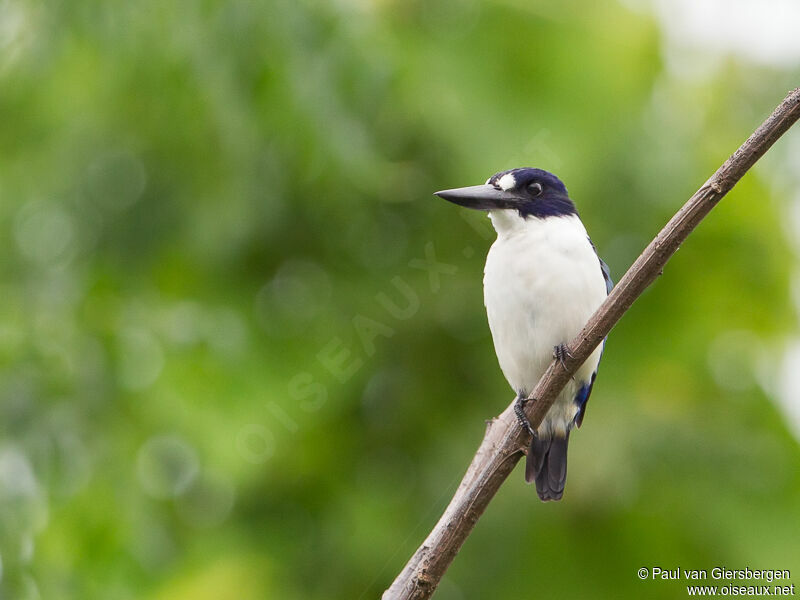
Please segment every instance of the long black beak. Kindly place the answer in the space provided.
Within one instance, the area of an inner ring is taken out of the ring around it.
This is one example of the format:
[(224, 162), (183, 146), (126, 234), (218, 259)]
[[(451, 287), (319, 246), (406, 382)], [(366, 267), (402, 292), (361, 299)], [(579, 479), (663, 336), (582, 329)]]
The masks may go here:
[(516, 208), (520, 199), (511, 193), (496, 189), (492, 185), (486, 184), (452, 189), (435, 192), (435, 195), (454, 203), (468, 208), (480, 210), (488, 210), (508, 208)]

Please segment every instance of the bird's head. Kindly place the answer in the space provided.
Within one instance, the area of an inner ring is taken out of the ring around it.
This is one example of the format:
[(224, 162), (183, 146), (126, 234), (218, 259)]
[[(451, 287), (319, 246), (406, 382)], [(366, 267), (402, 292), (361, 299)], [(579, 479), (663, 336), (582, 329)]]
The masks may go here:
[(577, 211), (569, 196), (566, 188), (559, 178), (549, 172), (535, 168), (517, 168), (497, 173), (489, 178), (485, 184), (439, 191), (436, 195), (451, 202), (472, 209), (491, 211), (514, 211), (522, 218), (532, 217), (541, 218), (560, 216), (576, 215)]

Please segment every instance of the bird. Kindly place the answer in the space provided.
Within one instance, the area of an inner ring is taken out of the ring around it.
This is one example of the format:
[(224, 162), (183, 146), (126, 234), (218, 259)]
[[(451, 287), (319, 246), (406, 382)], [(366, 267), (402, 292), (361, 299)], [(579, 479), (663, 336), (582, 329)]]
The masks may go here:
[(541, 501), (561, 500), (564, 492), (567, 470), (567, 453), (570, 431), (582, 424), (606, 340), (596, 348), (563, 389), (535, 431), (523, 411), (529, 395), (554, 358), (564, 361), (569, 351), (567, 345), (581, 330), (613, 288), (609, 267), (600, 259), (563, 182), (550, 172), (538, 168), (522, 167), (495, 173), (484, 184), (439, 191), (434, 195), (464, 207), (487, 212), (497, 235), (487, 254), (483, 282), (485, 308), (499, 366), (516, 395), (514, 409), (519, 422), (532, 436), (526, 459), (525, 481), (534, 483)]

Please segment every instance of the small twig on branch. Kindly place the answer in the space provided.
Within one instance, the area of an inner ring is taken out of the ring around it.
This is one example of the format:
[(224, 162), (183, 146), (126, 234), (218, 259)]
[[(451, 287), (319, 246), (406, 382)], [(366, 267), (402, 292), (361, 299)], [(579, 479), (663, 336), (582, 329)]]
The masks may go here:
[[(721, 199), (773, 144), (784, 133), (800, 118), (800, 87), (789, 93), (773, 113), (688, 201), (667, 224), (637, 259), (569, 347), (564, 369), (557, 359), (553, 361), (529, 397), (537, 400), (528, 404), (527, 416), (534, 428), (538, 426), (557, 396), (578, 367), (585, 361), (637, 298), (661, 273), (666, 263), (692, 231)], [(521, 457), (529, 441), (529, 434), (520, 427), (514, 414), (512, 402), (500, 416), (489, 422), (485, 436), (452, 500), (437, 524), (383, 596), (383, 600), (422, 600), (432, 596), (440, 580), (488, 504)]]

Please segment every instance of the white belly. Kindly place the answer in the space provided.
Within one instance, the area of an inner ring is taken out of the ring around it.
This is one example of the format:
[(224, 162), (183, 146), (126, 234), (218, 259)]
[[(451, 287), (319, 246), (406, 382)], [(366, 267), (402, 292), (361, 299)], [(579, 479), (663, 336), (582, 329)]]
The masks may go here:
[[(493, 213), (491, 217), (499, 235), (488, 253), (484, 276), (484, 295), (489, 324), (500, 366), (514, 392), (530, 393), (553, 358), (553, 350), (556, 345), (572, 341), (607, 295), (605, 283), (598, 259), (589, 241), (584, 227), (576, 216), (526, 219)], [(563, 431), (572, 420), (577, 410), (573, 400), (579, 388), (589, 382), (599, 362), (602, 348), (598, 347), (563, 390), (541, 427)]]

